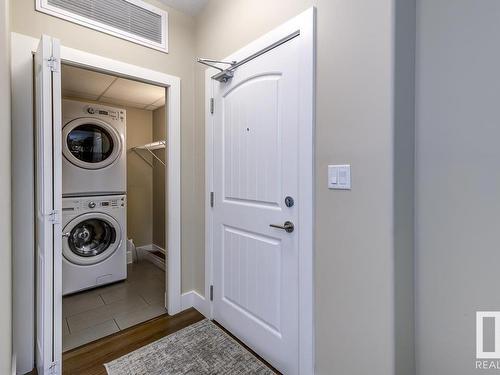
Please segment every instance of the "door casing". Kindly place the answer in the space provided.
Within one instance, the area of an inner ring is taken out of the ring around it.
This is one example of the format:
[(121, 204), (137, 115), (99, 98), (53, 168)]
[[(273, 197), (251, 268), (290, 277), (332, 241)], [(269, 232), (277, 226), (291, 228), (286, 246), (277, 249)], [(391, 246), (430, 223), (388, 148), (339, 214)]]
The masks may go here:
[[(314, 374), (314, 228), (314, 183), (315, 179), (314, 156), (315, 91), (315, 40), (316, 8), (312, 7), (224, 59), (222, 61), (239, 61), (257, 52), (296, 31), (300, 31), (299, 39), (301, 52), (300, 71), (300, 83), (299, 130), (299, 193), (298, 198), (302, 204), (297, 225), (301, 228), (301, 235), (299, 239), (299, 373), (305, 375)], [(213, 93), (212, 76), (219, 71), (210, 68), (205, 73), (205, 203), (205, 300), (210, 302), (211, 288), (213, 281), (213, 213), (211, 205), (211, 194), (213, 190), (213, 125), (214, 118), (211, 112), (211, 100)], [(213, 318), (213, 302), (206, 309), (210, 318)], [(217, 201), (217, 195), (213, 198)]]

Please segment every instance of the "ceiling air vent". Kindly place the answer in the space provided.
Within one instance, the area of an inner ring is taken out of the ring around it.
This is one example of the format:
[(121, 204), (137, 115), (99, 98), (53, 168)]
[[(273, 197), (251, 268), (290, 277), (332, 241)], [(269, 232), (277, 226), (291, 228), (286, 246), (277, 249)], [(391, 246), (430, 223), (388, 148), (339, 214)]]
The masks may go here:
[(167, 12), (140, 0), (36, 0), (36, 9), (41, 12), (79, 24), (100, 31), (152, 48), (168, 53), (168, 16)]

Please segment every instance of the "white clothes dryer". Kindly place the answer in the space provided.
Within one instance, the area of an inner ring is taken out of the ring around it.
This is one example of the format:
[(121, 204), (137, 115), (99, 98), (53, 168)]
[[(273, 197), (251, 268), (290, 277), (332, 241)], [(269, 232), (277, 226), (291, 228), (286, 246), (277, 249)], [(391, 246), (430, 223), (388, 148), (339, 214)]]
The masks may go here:
[(63, 254), (62, 275), (63, 282), (62, 289), (64, 295), (122, 280), (127, 278), (126, 233), (126, 195), (113, 195), (109, 196), (73, 197), (63, 199), (63, 212), (62, 216), (63, 236), (62, 250)]
[(81, 196), (115, 194), (124, 194), (126, 190), (126, 111), (122, 109), (72, 100), (64, 99), (62, 105), (63, 122), (62, 139), (63, 160), (62, 165), (62, 182), (63, 196)]

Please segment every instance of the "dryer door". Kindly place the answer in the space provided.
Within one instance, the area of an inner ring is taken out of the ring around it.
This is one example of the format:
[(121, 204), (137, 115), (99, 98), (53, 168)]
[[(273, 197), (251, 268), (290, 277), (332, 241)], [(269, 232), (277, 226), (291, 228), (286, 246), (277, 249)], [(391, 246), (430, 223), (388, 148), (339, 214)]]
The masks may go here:
[(92, 265), (103, 261), (112, 255), (120, 246), (122, 239), (122, 231), (118, 222), (112, 217), (106, 214), (93, 212), (81, 215), (69, 222), (64, 229), (63, 254), (66, 260), (74, 264), (81, 265)]
[(66, 159), (73, 164), (81, 168), (94, 170), (107, 167), (115, 162), (119, 157), (123, 148), (122, 140), (119, 133), (110, 125), (104, 121), (93, 118), (78, 118), (66, 124), (63, 129), (63, 153)]

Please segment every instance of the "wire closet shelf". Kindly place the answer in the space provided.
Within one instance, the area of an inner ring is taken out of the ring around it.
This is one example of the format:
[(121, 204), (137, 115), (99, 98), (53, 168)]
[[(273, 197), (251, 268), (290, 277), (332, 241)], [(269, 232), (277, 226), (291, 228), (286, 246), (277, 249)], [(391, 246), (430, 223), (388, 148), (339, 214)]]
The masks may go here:
[(153, 163), (146, 158), (141, 151), (146, 151), (150, 153), (156, 160), (164, 166), (166, 166), (165, 162), (158, 157), (153, 151), (166, 148), (166, 140), (161, 140), (159, 141), (139, 146), (136, 146), (132, 148), (132, 152), (133, 151), (152, 167), (153, 167)]

